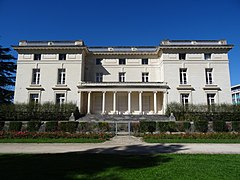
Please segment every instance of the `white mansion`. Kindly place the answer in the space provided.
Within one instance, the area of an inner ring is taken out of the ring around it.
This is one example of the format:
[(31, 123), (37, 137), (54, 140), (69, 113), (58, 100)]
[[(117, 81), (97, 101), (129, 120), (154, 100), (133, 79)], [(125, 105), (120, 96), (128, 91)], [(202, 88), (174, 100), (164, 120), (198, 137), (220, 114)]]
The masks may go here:
[(18, 53), (17, 71), (14, 103), (25, 103), (33, 101), (37, 103), (53, 102), (58, 103), (62, 103), (69, 102), (76, 103), (82, 113), (123, 114), (164, 114), (168, 103), (175, 102), (199, 104), (228, 103), (232, 103), (229, 70), (228, 52), (233, 46), (227, 44), (225, 40), (163, 40), (159, 46), (139, 46), (91, 47), (85, 46), (83, 41), (78, 40), (74, 41), (20, 41), (19, 46), (12, 46)]

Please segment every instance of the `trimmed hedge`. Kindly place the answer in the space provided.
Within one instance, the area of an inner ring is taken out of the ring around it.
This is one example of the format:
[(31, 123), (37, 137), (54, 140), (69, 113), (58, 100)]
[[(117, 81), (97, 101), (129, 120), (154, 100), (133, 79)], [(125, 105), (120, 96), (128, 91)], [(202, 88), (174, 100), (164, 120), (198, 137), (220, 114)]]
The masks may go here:
[(130, 126), (131, 128), (131, 133), (132, 131), (135, 135), (136, 134), (140, 133), (140, 123), (138, 122), (131, 122)]
[(226, 132), (227, 131), (226, 122), (224, 121), (213, 121), (213, 131), (218, 132)]
[(27, 122), (27, 131), (32, 132), (37, 132), (39, 129), (42, 123), (39, 121), (31, 121)]
[(108, 122), (99, 122), (98, 125), (99, 131), (102, 132), (109, 132), (110, 130), (110, 126)]
[(232, 124), (232, 130), (236, 132), (240, 132), (240, 121), (233, 121)]
[(158, 122), (157, 125), (159, 131), (162, 132), (175, 132), (176, 130), (176, 123), (171, 121), (169, 122)]
[(4, 127), (5, 123), (6, 122), (2, 121), (0, 123), (0, 131), (2, 131)]
[(71, 121), (67, 122), (60, 122), (59, 126), (60, 130), (61, 131), (73, 133), (75, 133), (77, 130), (79, 122), (75, 121)]
[(92, 122), (79, 122), (79, 131), (82, 132), (97, 132), (98, 130), (98, 123)]
[(45, 131), (48, 132), (53, 132), (58, 130), (58, 121), (48, 121), (47, 123), (46, 121), (45, 127)]
[(176, 128), (178, 132), (189, 132), (190, 130), (191, 125), (190, 122), (176, 122), (176, 126), (178, 126)]
[(152, 132), (156, 131), (156, 122), (152, 121), (140, 121), (140, 132), (145, 133), (145, 132), (149, 132), (154, 133)]
[(208, 130), (208, 121), (197, 121), (193, 124), (195, 125), (195, 130), (198, 132), (207, 132)]
[(22, 122), (14, 121), (15, 122), (10, 122), (9, 125), (8, 131), (21, 131), (22, 126)]

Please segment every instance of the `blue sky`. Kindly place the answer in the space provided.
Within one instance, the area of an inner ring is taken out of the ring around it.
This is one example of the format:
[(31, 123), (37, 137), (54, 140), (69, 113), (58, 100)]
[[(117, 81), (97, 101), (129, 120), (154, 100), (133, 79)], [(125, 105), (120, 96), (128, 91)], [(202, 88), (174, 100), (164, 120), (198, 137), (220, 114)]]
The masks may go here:
[(230, 61), (231, 85), (240, 84), (240, 0), (147, 0), (117, 0), (66, 0), (0, 0), (0, 15), (1, 19), (0, 26), (0, 44), (5, 47), (17, 44), (19, 40), (68, 40), (83, 39), (88, 46), (141, 45), (158, 45), (161, 40), (166, 39), (227, 39), (229, 44), (235, 44), (234, 49), (230, 51)]

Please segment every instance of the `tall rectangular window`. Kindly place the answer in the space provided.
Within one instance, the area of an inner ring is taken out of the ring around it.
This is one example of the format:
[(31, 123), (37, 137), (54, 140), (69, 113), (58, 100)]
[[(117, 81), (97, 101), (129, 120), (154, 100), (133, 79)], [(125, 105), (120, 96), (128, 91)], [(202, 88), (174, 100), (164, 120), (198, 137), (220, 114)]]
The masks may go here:
[(215, 94), (213, 93), (209, 94), (207, 94), (207, 104), (210, 105), (214, 105), (215, 103)]
[(180, 84), (187, 84), (187, 69), (185, 68), (180, 68), (180, 72), (179, 70), (180, 74), (179, 73), (180, 76)]
[(142, 65), (147, 65), (148, 63), (148, 59), (144, 58), (146, 59), (142, 59)]
[(204, 60), (210, 60), (211, 58), (211, 53), (205, 53), (204, 56)]
[(60, 105), (65, 103), (66, 98), (65, 100), (65, 94), (63, 93), (59, 93), (57, 94), (56, 95), (56, 104), (60, 104)]
[(58, 84), (65, 84), (66, 70), (64, 69), (58, 69)]
[(40, 84), (40, 69), (33, 69), (32, 74), (32, 84)]
[(187, 105), (189, 104), (189, 94), (181, 94), (180, 96), (182, 105), (186, 106)]
[(98, 58), (96, 60), (96, 65), (102, 65), (102, 61), (101, 63), (102, 59)]
[(34, 54), (34, 60), (41, 60), (41, 54)]
[(149, 78), (149, 73), (147, 72), (143, 73), (142, 74), (142, 82), (148, 82)]
[(186, 53), (180, 53), (179, 56), (179, 60), (185, 60), (186, 58)]
[(207, 84), (213, 84), (212, 71), (212, 69), (211, 68), (207, 68), (206, 70), (205, 68), (206, 83)]
[(38, 104), (39, 102), (39, 94), (30, 94), (30, 97), (29, 102), (31, 103)]
[(102, 82), (103, 80), (103, 73), (96, 73), (96, 82)]
[(120, 72), (119, 75), (119, 82), (125, 82), (125, 72)]
[(59, 54), (59, 60), (66, 60), (66, 54)]
[(119, 65), (125, 65), (126, 63), (126, 59), (119, 59)]

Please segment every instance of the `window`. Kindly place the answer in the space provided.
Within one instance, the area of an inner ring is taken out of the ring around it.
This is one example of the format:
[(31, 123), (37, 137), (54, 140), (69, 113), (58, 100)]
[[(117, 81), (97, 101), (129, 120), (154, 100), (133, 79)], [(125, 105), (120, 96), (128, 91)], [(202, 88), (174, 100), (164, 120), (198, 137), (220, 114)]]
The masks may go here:
[(34, 54), (34, 60), (41, 60), (41, 54)]
[(96, 61), (96, 65), (102, 65), (102, 61), (101, 63), (102, 59), (97, 58)]
[(186, 54), (184, 53), (180, 53), (179, 56), (179, 60), (185, 60), (186, 58)]
[(40, 69), (33, 69), (32, 74), (32, 84), (39, 84), (40, 82)]
[(66, 60), (66, 54), (59, 54), (59, 60)]
[(119, 75), (119, 82), (125, 82), (125, 72), (120, 72)]
[(148, 59), (142, 59), (142, 65), (147, 65), (148, 63)]
[(126, 63), (126, 59), (119, 59), (119, 65), (125, 65)]
[(39, 102), (39, 94), (30, 94), (30, 98), (29, 102), (31, 103), (38, 104)]
[(58, 84), (65, 84), (65, 82), (66, 70), (64, 69), (58, 69)]
[(187, 106), (189, 103), (189, 94), (181, 94), (180, 97), (181, 97), (181, 101), (182, 105)]
[(103, 73), (96, 73), (96, 82), (102, 82), (103, 80)]
[(56, 94), (56, 104), (60, 104), (60, 105), (65, 103), (65, 94), (63, 93), (58, 93), (60, 94)]
[(206, 68), (208, 69), (205, 69), (206, 83), (207, 84), (213, 84), (212, 73), (212, 69)]
[(211, 58), (211, 53), (205, 53), (204, 56), (205, 61), (206, 60), (210, 60)]
[(215, 94), (207, 94), (207, 104), (210, 105), (214, 105), (215, 103)]
[(149, 73), (142, 73), (142, 82), (148, 82), (149, 77)]
[(181, 67), (180, 72), (180, 84), (187, 84), (187, 69), (182, 69)]

